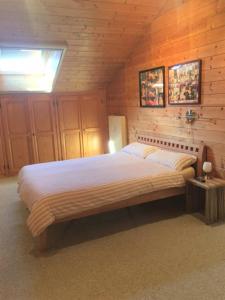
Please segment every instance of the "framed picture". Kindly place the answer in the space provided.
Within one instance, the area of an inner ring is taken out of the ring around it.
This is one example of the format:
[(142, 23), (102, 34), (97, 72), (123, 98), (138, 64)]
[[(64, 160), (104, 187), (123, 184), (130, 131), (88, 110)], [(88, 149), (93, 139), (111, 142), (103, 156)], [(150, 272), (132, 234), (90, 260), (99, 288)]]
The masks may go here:
[(139, 85), (140, 99), (140, 103), (141, 107), (164, 107), (165, 105), (165, 67), (161, 66), (163, 67), (159, 67), (142, 71), (139, 72)]
[(184, 105), (200, 104), (201, 90), (201, 60), (194, 60), (196, 61), (187, 62), (169, 67), (168, 74), (169, 77), (168, 82), (168, 103), (174, 105), (179, 105), (186, 104)]

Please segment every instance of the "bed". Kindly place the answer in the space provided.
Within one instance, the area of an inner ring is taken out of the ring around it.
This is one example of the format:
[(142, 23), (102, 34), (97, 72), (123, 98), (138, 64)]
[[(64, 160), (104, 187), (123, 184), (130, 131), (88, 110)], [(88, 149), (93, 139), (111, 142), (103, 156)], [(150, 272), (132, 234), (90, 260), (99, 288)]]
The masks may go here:
[(18, 191), (22, 200), (23, 200), (30, 212), (27, 222), (29, 230), (37, 242), (38, 249), (43, 250), (47, 248), (47, 233), (49, 226), (57, 223), (134, 205), (146, 202), (178, 195), (185, 194), (185, 181), (196, 174), (200, 175), (206, 152), (203, 144), (197, 145), (184, 144), (163, 139), (153, 138), (143, 135), (138, 135), (137, 140), (141, 144), (156, 146), (165, 149), (194, 155), (197, 159), (195, 165), (180, 171), (175, 171), (167, 166), (161, 164), (157, 162), (142, 158), (122, 151), (114, 154), (106, 154), (95, 157), (77, 159), (32, 165), (23, 167), (18, 176)]

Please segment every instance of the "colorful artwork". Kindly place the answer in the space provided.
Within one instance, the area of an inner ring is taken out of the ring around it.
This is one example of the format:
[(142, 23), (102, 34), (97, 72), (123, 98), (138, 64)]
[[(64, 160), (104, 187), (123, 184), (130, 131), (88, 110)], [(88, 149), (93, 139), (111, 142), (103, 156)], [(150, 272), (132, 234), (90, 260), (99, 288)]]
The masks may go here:
[(200, 104), (201, 86), (201, 60), (194, 61), (176, 65), (169, 67), (168, 100), (169, 104), (177, 104), (175, 105), (184, 104)]
[(139, 72), (140, 96), (140, 103), (141, 107), (164, 107), (165, 105), (165, 68), (163, 67), (159, 67), (157, 68), (151, 69)]

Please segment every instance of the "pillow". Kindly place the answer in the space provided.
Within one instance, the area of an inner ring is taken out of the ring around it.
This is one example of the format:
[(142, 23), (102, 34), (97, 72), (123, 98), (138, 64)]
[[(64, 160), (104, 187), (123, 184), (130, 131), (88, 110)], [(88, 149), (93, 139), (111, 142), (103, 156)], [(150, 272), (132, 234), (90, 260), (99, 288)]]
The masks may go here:
[(145, 159), (154, 162), (159, 163), (166, 166), (176, 170), (178, 171), (182, 171), (183, 169), (188, 167), (192, 165), (197, 161), (197, 157), (193, 155), (187, 154), (186, 153), (174, 152), (161, 149), (160, 149), (149, 155)]
[(143, 144), (136, 142), (135, 142), (128, 145), (121, 149), (121, 151), (129, 154), (134, 155), (139, 157), (144, 158), (151, 153), (159, 149), (158, 147), (149, 145)]

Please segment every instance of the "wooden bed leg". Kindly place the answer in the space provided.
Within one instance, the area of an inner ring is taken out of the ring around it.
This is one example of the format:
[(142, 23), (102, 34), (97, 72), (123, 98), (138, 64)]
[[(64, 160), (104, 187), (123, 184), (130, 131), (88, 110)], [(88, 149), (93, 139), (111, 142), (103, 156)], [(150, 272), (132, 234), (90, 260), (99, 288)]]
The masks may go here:
[(48, 246), (47, 248), (48, 245), (47, 244), (47, 229), (37, 237), (36, 238), (36, 245), (37, 249), (39, 252), (43, 252), (43, 251), (47, 250)]

